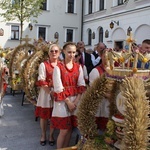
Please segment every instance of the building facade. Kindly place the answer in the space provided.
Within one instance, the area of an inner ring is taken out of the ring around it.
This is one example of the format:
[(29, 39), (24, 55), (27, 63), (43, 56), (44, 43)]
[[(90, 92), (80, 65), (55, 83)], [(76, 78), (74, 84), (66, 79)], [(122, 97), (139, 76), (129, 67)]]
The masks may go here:
[(95, 45), (96, 44), (101, 41), (105, 43), (108, 47), (114, 48), (116, 44), (123, 46), (123, 48), (126, 48), (127, 31), (132, 33), (132, 35), (135, 40), (137, 44), (141, 44), (144, 39), (150, 39), (150, 1), (148, 0), (110, 0), (112, 1), (106, 0), (84, 0), (83, 27), (83, 40), (86, 44), (86, 48), (93, 49)]
[[(64, 43), (68, 41), (79, 42), (77, 41), (83, 40), (85, 43), (87, 49), (93, 49), (96, 44), (101, 41), (105, 43), (109, 47), (113, 48), (117, 44), (121, 45), (126, 48), (127, 30), (132, 32), (132, 35), (138, 45), (145, 39), (150, 39), (150, 0), (60, 0), (47, 0), (43, 5), (43, 11), (41, 15), (37, 19), (38, 23), (33, 23), (32, 17), (30, 22), (24, 22), (23, 31), (24, 29), (23, 36), (28, 35), (32, 40), (37, 39), (41, 36), (47, 41), (54, 41), (58, 38), (60, 46), (63, 46)], [(17, 21), (5, 22), (1, 22), (4, 18), (0, 18), (0, 26), (4, 31), (4, 36), (0, 36), (0, 46), (4, 48), (9, 47), (13, 48), (19, 45), (20, 29), (20, 25)]]
[[(46, 1), (43, 5), (43, 10), (42, 14), (38, 16), (37, 21), (37, 23), (33, 23), (32, 19), (32, 17), (30, 22), (24, 22), (23, 29), (23, 37), (27, 36), (26, 35), (33, 40), (33, 39), (37, 39), (42, 36), (44, 40), (49, 41), (54, 41), (58, 38), (60, 46), (62, 46), (65, 42), (70, 41), (76, 42), (81, 39), (81, 33), (82, 5), (82, 1), (80, 0), (46, 0)], [(5, 22), (0, 22), (0, 26), (4, 31), (4, 36), (0, 36), (0, 42), (1, 40), (0, 46), (4, 48), (9, 47), (13, 48), (19, 45), (20, 33), (20, 23), (14, 20), (15, 21)], [(0, 21), (4, 20), (0, 17)]]

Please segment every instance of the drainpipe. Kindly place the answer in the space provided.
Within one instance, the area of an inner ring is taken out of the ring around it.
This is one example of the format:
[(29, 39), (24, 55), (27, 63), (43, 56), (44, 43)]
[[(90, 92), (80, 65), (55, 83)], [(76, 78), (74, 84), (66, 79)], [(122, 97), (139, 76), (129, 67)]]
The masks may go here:
[(84, 11), (83, 13), (84, 8), (83, 10), (84, 6), (84, 0), (82, 0), (82, 10), (81, 14), (82, 12), (81, 16), (82, 14), (81, 19), (81, 40), (83, 40), (83, 19)]

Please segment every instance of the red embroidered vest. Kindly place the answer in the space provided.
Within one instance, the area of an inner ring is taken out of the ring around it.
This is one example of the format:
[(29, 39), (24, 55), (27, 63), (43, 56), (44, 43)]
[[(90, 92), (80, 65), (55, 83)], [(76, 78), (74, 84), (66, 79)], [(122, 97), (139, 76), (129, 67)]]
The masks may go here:
[(44, 63), (46, 71), (46, 82), (47, 82), (49, 87), (52, 87), (53, 85), (52, 79), (53, 71), (54, 67), (51, 65), (49, 61), (45, 61)]

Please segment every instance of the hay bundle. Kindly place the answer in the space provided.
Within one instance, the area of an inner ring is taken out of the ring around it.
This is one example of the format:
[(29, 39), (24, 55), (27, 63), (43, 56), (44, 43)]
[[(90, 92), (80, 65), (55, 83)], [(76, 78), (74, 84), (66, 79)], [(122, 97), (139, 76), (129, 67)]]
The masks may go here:
[(123, 150), (146, 150), (147, 148), (148, 136), (148, 132), (147, 130), (149, 122), (148, 114), (150, 110), (146, 95), (146, 91), (145, 89), (143, 80), (135, 77), (131, 77), (133, 78), (126, 78), (123, 81), (121, 88), (121, 91), (126, 100), (125, 103), (126, 108), (125, 115), (125, 127), (124, 132), (125, 134), (123, 140)]

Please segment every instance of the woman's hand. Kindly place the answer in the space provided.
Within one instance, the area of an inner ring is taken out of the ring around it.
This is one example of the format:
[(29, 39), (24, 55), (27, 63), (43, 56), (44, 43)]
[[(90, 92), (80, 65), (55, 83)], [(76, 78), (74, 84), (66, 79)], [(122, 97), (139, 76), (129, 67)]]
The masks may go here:
[(78, 104), (80, 99), (81, 99), (81, 94), (78, 94), (74, 101), (73, 102), (76, 107), (77, 107)]
[(77, 107), (78, 103), (78, 101), (75, 101), (73, 102), (76, 107)]
[(76, 105), (68, 99), (66, 99), (65, 102), (66, 103), (68, 107), (71, 112), (75, 110), (76, 109)]
[(44, 91), (48, 94), (50, 94), (50, 88), (47, 86), (43, 86)]
[(76, 105), (74, 103), (70, 102), (67, 104), (70, 111), (74, 111), (76, 109)]

